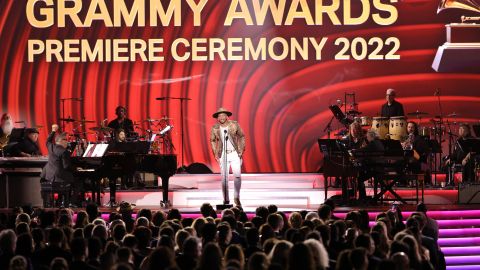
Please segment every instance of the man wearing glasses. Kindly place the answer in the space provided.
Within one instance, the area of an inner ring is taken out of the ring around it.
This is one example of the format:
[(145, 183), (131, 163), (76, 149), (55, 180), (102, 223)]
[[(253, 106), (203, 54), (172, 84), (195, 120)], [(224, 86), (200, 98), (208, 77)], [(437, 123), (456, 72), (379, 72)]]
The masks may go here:
[(382, 105), (381, 112), (381, 117), (388, 117), (388, 118), (392, 117), (405, 116), (404, 112), (403, 105), (395, 100), (396, 94), (395, 90), (391, 88), (387, 90), (386, 94), (386, 98), (387, 102), (386, 103)]
[(63, 206), (67, 206), (70, 202), (70, 188), (74, 180), (70, 157), (71, 153), (67, 148), (68, 147), (67, 134), (65, 133), (56, 134), (59, 128), (58, 124), (53, 124), (51, 133), (47, 139), (48, 161), (41, 174), (42, 181), (50, 182), (52, 186), (60, 187), (60, 189), (64, 190), (62, 201)]

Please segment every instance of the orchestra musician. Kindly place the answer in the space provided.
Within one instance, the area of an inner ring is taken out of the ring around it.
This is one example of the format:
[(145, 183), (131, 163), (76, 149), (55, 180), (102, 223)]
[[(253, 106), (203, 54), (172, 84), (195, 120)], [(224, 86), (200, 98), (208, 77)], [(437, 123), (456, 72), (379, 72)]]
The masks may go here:
[(0, 125), (0, 149), (4, 150), (3, 149), (9, 142), (9, 138), (14, 127), (14, 125), (12, 117), (9, 113), (5, 113), (1, 116)]
[(426, 168), (427, 159), (428, 155), (428, 147), (427, 143), (423, 137), (419, 135), (417, 123), (412, 121), (407, 122), (407, 136), (403, 142), (402, 140), (402, 146), (404, 150), (413, 152), (413, 160), (409, 163), (409, 167), (413, 173), (418, 173), (422, 171), (422, 167)]
[(396, 100), (396, 91), (391, 88), (386, 91), (386, 103), (382, 105), (380, 113), (381, 117), (388, 117), (388, 118), (392, 117), (405, 116), (403, 105), (397, 101)]
[[(384, 147), (381, 141), (379, 140), (378, 135), (375, 130), (368, 130), (366, 136), (367, 144), (359, 149), (365, 152), (384, 152)], [(359, 194), (359, 200), (366, 200), (366, 190), (364, 182), (365, 181), (375, 176), (375, 172), (370, 168), (366, 166), (363, 166), (359, 173), (357, 181), (358, 188)]]
[(133, 133), (134, 131), (134, 127), (133, 122), (131, 119), (127, 118), (127, 112), (126, 108), (122, 106), (118, 106), (115, 111), (117, 118), (108, 123), (108, 127), (112, 128), (114, 130), (115, 134), (119, 129), (123, 129), (126, 134), (126, 137), (130, 137)]
[(470, 126), (466, 124), (460, 124), (458, 132), (458, 138), (455, 144), (453, 153), (451, 157), (447, 161), (447, 165), (461, 164), (462, 172), (462, 182), (464, 183), (471, 182), (475, 181), (475, 170), (474, 157), (476, 153), (472, 153), (467, 149), (463, 149), (461, 143), (474, 138), (471, 134)]
[(13, 147), (13, 156), (22, 157), (26, 157), (41, 156), (41, 151), (38, 144), (39, 131), (35, 128), (29, 128), (25, 129), (25, 138), (21, 141), (15, 145)]

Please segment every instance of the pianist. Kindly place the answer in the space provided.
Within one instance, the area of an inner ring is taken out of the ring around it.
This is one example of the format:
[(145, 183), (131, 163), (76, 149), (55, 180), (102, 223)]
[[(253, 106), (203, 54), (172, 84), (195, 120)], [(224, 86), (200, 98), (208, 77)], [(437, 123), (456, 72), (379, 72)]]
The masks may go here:
[[(56, 134), (59, 128), (58, 124), (53, 124), (51, 132), (47, 139), (48, 161), (41, 174), (42, 181), (51, 183), (53, 189), (53, 186), (61, 186), (61, 188), (64, 192), (62, 202), (65, 206), (70, 204), (70, 191), (64, 191), (69, 190), (68, 187), (71, 187), (74, 182), (73, 170), (70, 157), (71, 153), (68, 149), (67, 134), (65, 133)], [(43, 198), (46, 199), (46, 194), (42, 191)]]
[(365, 133), (363, 129), (362, 128), (361, 124), (355, 121), (350, 125), (349, 130), (349, 134), (346, 138), (345, 143), (345, 145), (349, 150), (358, 149), (365, 146), (367, 143), (367, 141), (365, 137)]
[[(366, 137), (368, 142), (367, 145), (359, 149), (361, 151), (371, 153), (384, 153), (384, 147), (382, 143), (378, 138), (378, 134), (373, 130), (368, 130)], [(359, 171), (358, 182), (359, 200), (363, 201), (366, 200), (366, 190), (364, 182), (365, 181), (375, 176), (375, 173), (370, 166), (363, 165)]]
[(41, 156), (41, 151), (39, 147), (38, 142), (39, 131), (35, 128), (27, 128), (25, 131), (25, 138), (13, 147), (13, 155), (19, 157), (28, 157)]

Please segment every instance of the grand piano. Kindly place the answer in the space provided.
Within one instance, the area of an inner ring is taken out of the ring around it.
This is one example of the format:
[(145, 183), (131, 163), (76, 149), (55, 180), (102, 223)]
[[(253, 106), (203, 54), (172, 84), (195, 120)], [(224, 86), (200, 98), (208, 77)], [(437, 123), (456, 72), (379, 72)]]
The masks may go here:
[[(169, 178), (176, 173), (177, 165), (177, 156), (174, 154), (148, 154), (149, 146), (149, 142), (141, 141), (136, 142), (128, 142), (115, 144), (109, 146), (107, 151), (102, 157), (72, 157), (72, 165), (76, 168), (74, 174), (78, 179), (89, 179), (90, 185), (92, 192), (92, 200), (100, 205), (100, 194), (101, 190), (100, 181), (103, 178), (107, 178), (114, 183), (110, 185), (110, 201), (113, 205), (115, 201), (116, 189), (115, 183), (117, 178), (133, 176), (135, 172), (145, 172), (154, 174), (155, 178), (160, 177), (162, 181), (163, 194), (161, 204), (168, 204), (168, 194)], [(158, 181), (154, 181), (154, 186), (158, 186)]]

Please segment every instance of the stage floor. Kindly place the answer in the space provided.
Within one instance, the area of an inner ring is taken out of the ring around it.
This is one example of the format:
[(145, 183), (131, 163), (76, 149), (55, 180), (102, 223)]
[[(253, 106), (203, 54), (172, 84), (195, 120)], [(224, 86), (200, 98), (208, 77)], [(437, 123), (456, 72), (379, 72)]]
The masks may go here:
[[(241, 200), (245, 211), (250, 212), (255, 210), (258, 206), (274, 204), (284, 211), (314, 210), (328, 198), (342, 193), (340, 188), (328, 188), (325, 195), (324, 178), (322, 174), (304, 173), (278, 173), (274, 174), (242, 174)], [(208, 202), (213, 205), (222, 203), (221, 183), (219, 174), (178, 174), (170, 178), (169, 200), (173, 203), (173, 207), (177, 208), (185, 212), (197, 212), (202, 203)], [(117, 202), (126, 201), (133, 203), (138, 207), (155, 209), (160, 207), (160, 202), (162, 195), (162, 188), (148, 188), (140, 190), (125, 190), (117, 191)], [(454, 188), (444, 188), (427, 186), (424, 191), (424, 202), (429, 205), (448, 206), (455, 205), (458, 200), (458, 190)], [(394, 189), (402, 198), (416, 198), (416, 188), (399, 187)], [(109, 201), (109, 194), (107, 189), (102, 195), (102, 206)], [(233, 201), (233, 179), (230, 178), (229, 188), (231, 201)], [(367, 184), (367, 195), (373, 196), (373, 189)], [(437, 180), (438, 185), (444, 178), (439, 176)], [(394, 202), (385, 202), (381, 208)], [(388, 192), (386, 198), (393, 198)], [(416, 201), (410, 201), (409, 204), (416, 204)], [(418, 198), (421, 200), (421, 193)], [(355, 203), (350, 207), (355, 207)]]

